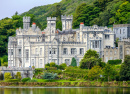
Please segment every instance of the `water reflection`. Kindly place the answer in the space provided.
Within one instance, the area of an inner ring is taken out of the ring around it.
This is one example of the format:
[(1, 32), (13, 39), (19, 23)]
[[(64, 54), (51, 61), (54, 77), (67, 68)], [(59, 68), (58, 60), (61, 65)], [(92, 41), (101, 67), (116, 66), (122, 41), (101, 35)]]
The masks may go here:
[(91, 88), (70, 88), (72, 87), (68, 88), (8, 88), (4, 87), (6, 88), (0, 88), (0, 94), (130, 94), (130, 88), (93, 88), (95, 87)]

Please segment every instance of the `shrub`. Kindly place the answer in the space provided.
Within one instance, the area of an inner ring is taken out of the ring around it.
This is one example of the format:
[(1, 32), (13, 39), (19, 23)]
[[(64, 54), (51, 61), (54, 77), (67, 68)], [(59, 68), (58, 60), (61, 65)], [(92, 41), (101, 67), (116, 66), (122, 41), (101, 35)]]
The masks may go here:
[(36, 68), (35, 70), (35, 74), (37, 74), (37, 75), (43, 72), (45, 70), (42, 68)]
[(67, 67), (66, 63), (61, 63), (63, 64), (59, 65), (59, 69), (64, 70), (65, 68), (66, 67)]
[(21, 80), (22, 76), (21, 78), (21, 72), (17, 72), (15, 76), (15, 78)]
[(108, 60), (109, 65), (110, 64), (113, 65), (121, 64), (122, 62), (122, 60), (118, 59), (114, 60)]
[(10, 72), (6, 72), (4, 75), (4, 79), (7, 80), (11, 79), (12, 77)]
[(76, 78), (69, 78), (69, 81), (76, 81)]
[(32, 69), (35, 69), (35, 66), (32, 66)]
[(28, 77), (29, 78), (24, 78), (23, 77), (22, 82), (26, 82), (32, 79)]
[(57, 76), (56, 72), (55, 74), (46, 72), (45, 72), (44, 75), (41, 75), (43, 79), (50, 79), (48, 80), (55, 79)]
[(55, 62), (51, 62), (50, 65), (50, 67), (55, 67), (56, 66)]

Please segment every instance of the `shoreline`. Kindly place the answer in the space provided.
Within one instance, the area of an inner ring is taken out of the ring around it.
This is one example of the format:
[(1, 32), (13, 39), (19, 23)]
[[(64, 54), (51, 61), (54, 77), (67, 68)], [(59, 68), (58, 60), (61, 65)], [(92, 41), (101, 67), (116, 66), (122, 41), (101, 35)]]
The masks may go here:
[(130, 88), (130, 87), (26, 87), (14, 86), (0, 86), (0, 88), (29, 88), (27, 89), (36, 88), (55, 88), (53, 89), (58, 88)]
[(120, 82), (122, 81), (118, 82), (117, 81), (115, 82), (94, 82), (90, 81), (88, 82), (0, 82), (0, 87), (8, 87), (6, 86), (11, 87), (75, 87), (75, 88), (79, 87), (83, 88), (81, 87), (91, 87), (89, 88), (94, 87), (122, 87), (126, 88), (124, 87), (130, 88), (130, 82), (122, 82), (124, 81)]

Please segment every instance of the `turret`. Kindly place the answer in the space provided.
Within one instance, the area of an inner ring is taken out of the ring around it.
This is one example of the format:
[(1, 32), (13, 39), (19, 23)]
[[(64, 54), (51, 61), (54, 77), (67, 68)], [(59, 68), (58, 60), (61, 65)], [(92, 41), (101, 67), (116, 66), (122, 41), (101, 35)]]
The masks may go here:
[(61, 15), (62, 25), (62, 31), (67, 30), (72, 30), (72, 26), (73, 16), (71, 15), (72, 16), (68, 16), (64, 15), (66, 16)]
[(55, 33), (56, 27), (56, 17), (52, 17), (51, 19), (51, 17), (47, 17), (47, 26), (50, 33), (50, 34)]
[(28, 29), (30, 26), (30, 17), (23, 17), (23, 29)]

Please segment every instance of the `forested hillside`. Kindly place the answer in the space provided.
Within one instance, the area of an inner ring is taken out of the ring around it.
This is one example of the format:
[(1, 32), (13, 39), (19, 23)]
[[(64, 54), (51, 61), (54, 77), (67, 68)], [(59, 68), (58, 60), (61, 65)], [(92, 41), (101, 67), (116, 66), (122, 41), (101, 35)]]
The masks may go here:
[(8, 37), (10, 36), (14, 36), (16, 28), (21, 27), (22, 27), (22, 17), (26, 15), (31, 17), (31, 21), (36, 23), (42, 30), (46, 27), (46, 18), (50, 16), (54, 16), (57, 17), (57, 28), (61, 29), (62, 27), (60, 19), (61, 15), (71, 15), (71, 13), (74, 17), (73, 24), (73, 28), (78, 28), (81, 21), (85, 23), (85, 25), (91, 25), (96, 24), (102, 26), (110, 26), (114, 24), (125, 24), (130, 23), (130, 4), (129, 0), (62, 0), (61, 2), (53, 4), (43, 6), (35, 7), (24, 13), (20, 15), (19, 16), (17, 12), (11, 17), (13, 18), (7, 18), (0, 20), (0, 56), (7, 55), (7, 49)]

